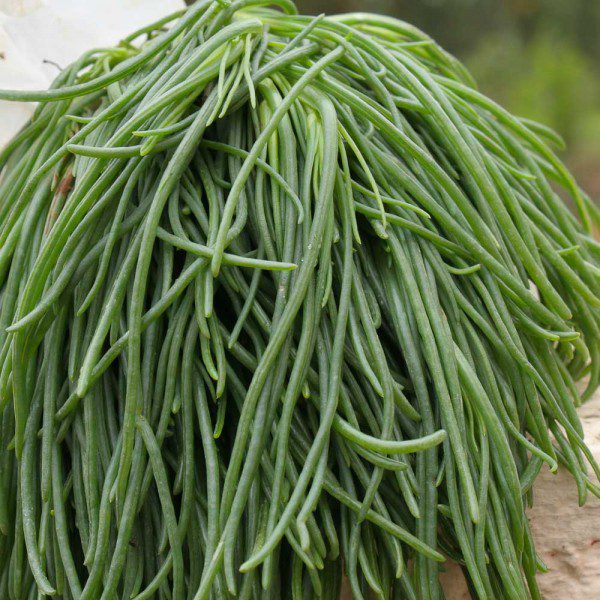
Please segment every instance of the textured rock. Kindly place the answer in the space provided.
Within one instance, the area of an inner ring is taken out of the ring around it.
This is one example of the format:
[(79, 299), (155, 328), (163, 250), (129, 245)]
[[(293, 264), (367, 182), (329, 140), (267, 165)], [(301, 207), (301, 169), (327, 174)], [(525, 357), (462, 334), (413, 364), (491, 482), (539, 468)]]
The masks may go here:
[[(570, 474), (564, 470), (552, 475), (547, 469), (540, 474), (534, 486), (534, 506), (528, 514), (539, 555), (550, 569), (548, 573), (537, 575), (543, 600), (559, 600), (585, 598), (600, 599), (600, 501), (589, 493), (587, 503), (579, 508), (576, 486)], [(596, 458), (600, 463), (600, 391), (596, 396), (579, 410), (585, 434), (585, 440)], [(446, 566), (446, 573), (441, 577), (447, 600), (466, 600), (471, 599), (460, 568), (453, 564)]]
[[(544, 600), (561, 600), (567, 598), (600, 598), (600, 501), (590, 494), (584, 507), (578, 507), (576, 486), (568, 473), (559, 471), (555, 476), (547, 471), (541, 474), (534, 487), (534, 506), (529, 515), (539, 554), (551, 571), (538, 577)], [(582, 407), (579, 412), (583, 423), (586, 441), (596, 459), (600, 461), (600, 395), (598, 392), (593, 400)]]

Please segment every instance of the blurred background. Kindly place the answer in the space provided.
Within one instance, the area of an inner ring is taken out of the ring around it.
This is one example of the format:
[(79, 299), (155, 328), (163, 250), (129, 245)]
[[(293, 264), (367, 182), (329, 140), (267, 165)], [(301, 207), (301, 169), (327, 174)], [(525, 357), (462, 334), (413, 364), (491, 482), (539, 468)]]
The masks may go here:
[(596, 201), (600, 201), (600, 0), (296, 0), (300, 11), (308, 14), (368, 11), (395, 16), (418, 26), (465, 63), (475, 77), (481, 90), (517, 115), (536, 119), (556, 129), (567, 141), (567, 150), (563, 157), (582, 185)]

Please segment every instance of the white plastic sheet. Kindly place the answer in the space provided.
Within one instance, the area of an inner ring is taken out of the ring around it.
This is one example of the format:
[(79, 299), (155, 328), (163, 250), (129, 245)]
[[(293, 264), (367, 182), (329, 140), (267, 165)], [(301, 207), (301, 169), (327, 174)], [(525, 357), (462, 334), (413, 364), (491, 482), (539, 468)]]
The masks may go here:
[[(88, 49), (115, 45), (121, 39), (136, 29), (183, 7), (183, 0), (0, 0), (0, 89), (46, 89), (58, 73), (58, 69), (67, 65)], [(34, 109), (34, 104), (0, 102), (0, 148), (15, 134), (26, 121)]]

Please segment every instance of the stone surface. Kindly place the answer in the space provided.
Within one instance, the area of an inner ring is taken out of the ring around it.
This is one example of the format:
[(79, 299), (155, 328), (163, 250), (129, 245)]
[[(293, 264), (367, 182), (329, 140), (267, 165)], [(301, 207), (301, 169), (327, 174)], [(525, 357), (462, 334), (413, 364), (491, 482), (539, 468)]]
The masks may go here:
[[(554, 475), (546, 468), (540, 474), (534, 485), (534, 506), (528, 513), (538, 553), (551, 571), (537, 576), (543, 600), (559, 600), (584, 598), (600, 599), (600, 501), (589, 493), (587, 503), (579, 508), (576, 485), (568, 472), (563, 469)], [(591, 400), (579, 409), (587, 443), (596, 459), (600, 462), (600, 390)], [(446, 566), (446, 573), (441, 577), (447, 600), (470, 600), (470, 596), (460, 568), (454, 564)]]
[[(554, 475), (546, 468), (540, 474), (534, 485), (534, 506), (528, 514), (539, 555), (550, 569), (548, 573), (537, 575), (543, 600), (576, 600), (580, 598), (600, 599), (600, 500), (589, 494), (585, 505), (579, 508), (576, 486), (570, 474), (564, 468)], [(584, 429), (586, 441), (596, 459), (600, 462), (600, 389), (591, 400), (578, 410)], [(446, 600), (472, 600), (461, 569), (456, 563), (449, 562), (444, 564), (444, 571), (440, 577)], [(348, 590), (342, 600), (353, 600)]]
[[(550, 569), (548, 573), (538, 576), (542, 595), (545, 600), (562, 600), (568, 598), (600, 598), (600, 500), (590, 494), (584, 507), (578, 507), (576, 486), (568, 473), (564, 471), (553, 475), (547, 470), (541, 474), (534, 487), (534, 506), (529, 515), (539, 554)], [(600, 462), (600, 392), (579, 410), (585, 433), (585, 439), (596, 459)]]

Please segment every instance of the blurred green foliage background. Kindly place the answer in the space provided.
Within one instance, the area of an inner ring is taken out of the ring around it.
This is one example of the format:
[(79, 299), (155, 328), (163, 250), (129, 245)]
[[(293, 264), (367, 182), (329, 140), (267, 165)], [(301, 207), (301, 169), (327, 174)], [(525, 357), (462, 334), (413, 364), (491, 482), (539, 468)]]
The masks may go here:
[(421, 28), (468, 66), (483, 91), (516, 114), (539, 120), (552, 127), (562, 134), (568, 145), (564, 158), (593, 198), (600, 201), (600, 0), (297, 0), (299, 10), (309, 14), (366, 11), (396, 16)]

